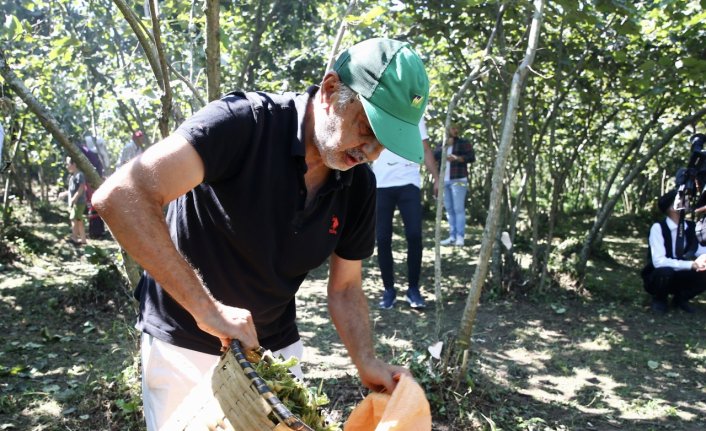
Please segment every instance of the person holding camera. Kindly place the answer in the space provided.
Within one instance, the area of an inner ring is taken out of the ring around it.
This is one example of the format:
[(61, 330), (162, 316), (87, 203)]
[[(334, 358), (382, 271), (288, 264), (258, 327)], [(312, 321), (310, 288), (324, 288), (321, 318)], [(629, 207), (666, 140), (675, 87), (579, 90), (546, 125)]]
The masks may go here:
[(645, 290), (652, 296), (651, 309), (658, 313), (663, 314), (668, 311), (668, 299), (671, 294), (673, 306), (688, 313), (693, 313), (695, 309), (688, 303), (692, 298), (706, 290), (706, 248), (699, 243), (696, 236), (695, 223), (689, 220), (683, 222), (682, 233), (678, 232), (680, 216), (674, 205), (678, 190), (671, 190), (659, 198), (658, 203), (659, 210), (666, 215), (665, 219), (652, 225), (649, 236), (649, 254), (650, 260), (641, 273), (644, 283)]

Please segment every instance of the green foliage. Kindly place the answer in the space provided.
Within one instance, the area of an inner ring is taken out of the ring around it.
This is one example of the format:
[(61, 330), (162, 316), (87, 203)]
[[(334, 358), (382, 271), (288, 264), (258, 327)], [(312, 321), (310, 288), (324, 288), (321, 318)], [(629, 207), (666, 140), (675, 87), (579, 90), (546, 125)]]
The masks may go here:
[(35, 255), (40, 254), (46, 250), (51, 244), (51, 240), (37, 235), (30, 225), (25, 224), (26, 216), (21, 215), (18, 217), (11, 217), (8, 224), (4, 228), (4, 240), (8, 249), (8, 257), (19, 255), (26, 259), (31, 259)]
[(309, 387), (303, 382), (292, 375), (289, 369), (297, 364), (297, 357), (291, 357), (287, 360), (271, 357), (270, 360), (262, 360), (255, 364), (255, 370), (291, 413), (295, 415), (315, 431), (341, 431), (341, 424), (335, 421), (328, 421), (323, 408), (330, 403), (326, 394), (322, 392), (321, 385), (318, 389)]
[[(703, 107), (706, 72), (704, 1), (684, 0), (653, 2), (562, 0), (547, 4), (541, 35), (541, 46), (526, 85), (506, 182), (511, 198), (517, 198), (524, 174), (529, 176), (515, 243), (517, 252), (544, 258), (543, 247), (556, 246), (546, 263), (554, 277), (569, 272), (592, 221), (584, 216), (579, 226), (561, 219), (568, 214), (595, 215), (610, 198), (620, 197), (615, 208), (618, 215), (641, 214), (673, 180), (674, 172), (688, 160), (687, 136), (703, 129), (703, 118), (676, 135), (631, 181), (625, 175), (664, 137), (663, 133)], [(453, 119), (461, 125), (462, 133), (474, 143), (478, 161), (471, 166), (471, 219), (483, 222), (509, 84), (522, 56), (532, 2), (504, 2), (507, 7), (487, 56), (485, 49), (498, 17), (499, 2), (439, 0), (408, 1), (362, 0), (349, 18), (343, 15), (347, 3), (316, 0), (289, 2), (263, 0), (255, 2), (221, 2), (221, 57), (223, 93), (237, 88), (299, 91), (321, 80), (340, 21), (349, 23), (342, 47), (371, 36), (396, 37), (410, 41), (425, 61), (431, 83), (431, 99), (426, 117), (433, 143), (441, 144), (448, 104), (472, 70), (478, 66), (483, 71), (460, 100)], [(110, 0), (31, 0), (4, 4), (0, 32), (0, 48), (16, 74), (77, 142), (87, 134), (103, 137), (114, 160), (133, 130), (142, 127), (155, 142), (162, 94), (131, 28)], [(11, 194), (20, 194), (18, 182), (39, 183), (63, 187), (62, 153), (44, 127), (2, 83), (2, 94), (14, 107), (12, 115), (0, 118), (6, 130), (14, 130), (6, 143), (22, 134), (16, 165), (19, 179), (11, 184)], [(204, 16), (200, 4), (181, 0), (159, 1), (161, 29), (168, 63), (204, 94), (205, 90)], [(40, 237), (23, 227), (20, 208), (12, 206), (12, 219), (0, 244), (0, 264), (7, 265), (20, 259), (30, 262), (58, 238)], [(89, 246), (84, 250), (87, 262), (107, 267), (91, 278), (107, 290), (80, 283), (69, 284), (68, 303), (91, 305), (103, 302), (117, 277), (110, 255)], [(187, 117), (201, 107), (188, 86), (172, 75), (175, 105)], [(593, 249), (598, 264), (617, 266), (616, 244), (603, 244)], [(609, 292), (611, 283), (620, 282), (605, 276), (587, 281), (592, 292)], [(139, 2), (130, 4), (148, 30), (152, 27)], [(410, 353), (408, 360), (422, 371), (428, 361)], [(645, 235), (636, 222), (624, 236)], [(552, 213), (559, 220), (552, 238), (548, 238)], [(37, 207), (43, 220), (62, 216)], [(132, 411), (131, 399), (121, 399), (119, 410)], [(616, 191), (622, 181), (628, 182), (626, 191)], [(443, 384), (429, 374), (429, 385)], [(454, 397), (443, 392), (438, 400), (450, 400)], [(0, 399), (0, 405), (12, 405), (13, 400)], [(523, 422), (518, 427), (540, 426)]]
[[(545, 9), (542, 43), (526, 88), (526, 130), (519, 129), (508, 184), (515, 189), (531, 157), (535, 163), (536, 202), (546, 209), (552, 202), (553, 179), (560, 173), (566, 178), (559, 199), (565, 210), (588, 208), (597, 210), (611, 172), (623, 169), (619, 163), (627, 144), (639, 137), (639, 131), (653, 113), (662, 109), (660, 127), (665, 128), (703, 104), (706, 34), (701, 24), (704, 13), (695, 1), (681, 0), (662, 3), (608, 0), (597, 2), (563, 1)], [(502, 121), (507, 85), (521, 57), (516, 47), (522, 44), (531, 7), (528, 2), (509, 2), (489, 56), (483, 54), (499, 10), (497, 3), (471, 0), (406, 2), (375, 0), (360, 1), (350, 17), (342, 16), (346, 5), (322, 1), (278, 2), (263, 0), (256, 2), (228, 2), (221, 4), (222, 82), (223, 92), (242, 87), (274, 91), (299, 90), (320, 81), (339, 24), (344, 20), (349, 24), (342, 46), (370, 36), (398, 37), (410, 41), (425, 61), (433, 88), (427, 118), (433, 142), (440, 143), (448, 103), (472, 68), (481, 65), (487, 69), (462, 98), (454, 116), (475, 146), (479, 161), (474, 164), (471, 185), (481, 203), (487, 199), (497, 137)], [(87, 133), (103, 137), (114, 159), (133, 129), (144, 127), (154, 142), (158, 137), (156, 129), (161, 94), (133, 31), (111, 1), (46, 2), (37, 0), (7, 5), (0, 30), (0, 43), (14, 69), (78, 142)], [(160, 1), (161, 29), (169, 64), (205, 94), (205, 20), (201, 8), (183, 0)], [(61, 155), (36, 120), (21, 109), (17, 121), (27, 123), (22, 151), (29, 155), (33, 176), (40, 165), (50, 184), (61, 179)], [(665, 170), (669, 176), (685, 163), (684, 136), (680, 136), (646, 168), (637, 186), (628, 188), (626, 195), (631, 201), (646, 193), (657, 195)], [(190, 89), (176, 77), (171, 77), (176, 106), (187, 116), (200, 108)], [(626, 157), (629, 166), (658, 138), (656, 128), (643, 145)], [(132, 9), (148, 28), (151, 24), (140, 4)], [(553, 139), (541, 131), (548, 120)], [(631, 211), (619, 202), (618, 211)], [(605, 122), (615, 108), (618, 114)]]

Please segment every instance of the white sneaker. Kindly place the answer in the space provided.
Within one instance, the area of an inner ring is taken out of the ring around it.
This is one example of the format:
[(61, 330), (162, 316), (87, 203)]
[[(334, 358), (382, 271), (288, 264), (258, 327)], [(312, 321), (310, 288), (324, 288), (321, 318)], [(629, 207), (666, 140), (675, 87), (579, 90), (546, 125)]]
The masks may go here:
[(450, 237), (444, 240), (440, 241), (440, 245), (449, 245), (455, 242), (453, 237)]
[(457, 246), (464, 246), (464, 239), (462, 238), (457, 238), (455, 241), (454, 245)]

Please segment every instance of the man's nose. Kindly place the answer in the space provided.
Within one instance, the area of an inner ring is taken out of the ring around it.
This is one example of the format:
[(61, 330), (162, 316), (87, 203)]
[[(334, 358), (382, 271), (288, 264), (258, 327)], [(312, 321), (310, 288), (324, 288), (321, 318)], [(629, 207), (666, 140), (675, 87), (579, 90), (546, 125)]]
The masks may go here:
[(361, 148), (366, 155), (369, 161), (373, 161), (377, 159), (384, 148), (379, 142), (376, 140), (362, 145), (362, 148)]

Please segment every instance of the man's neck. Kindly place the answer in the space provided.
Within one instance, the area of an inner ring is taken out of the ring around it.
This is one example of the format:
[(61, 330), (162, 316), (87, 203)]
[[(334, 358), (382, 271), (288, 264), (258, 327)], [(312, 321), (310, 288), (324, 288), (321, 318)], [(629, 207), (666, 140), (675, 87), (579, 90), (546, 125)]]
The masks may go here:
[(307, 171), (304, 177), (307, 189), (307, 204), (310, 202), (327, 179), (331, 169), (325, 165), (317, 146), (314, 141), (315, 115), (317, 92), (315, 96), (310, 99), (306, 109), (304, 133), (305, 157), (305, 162), (307, 166)]
[(678, 225), (679, 223), (679, 219), (680, 217), (678, 212), (676, 211), (670, 211), (668, 215), (668, 218), (672, 220), (674, 223)]

